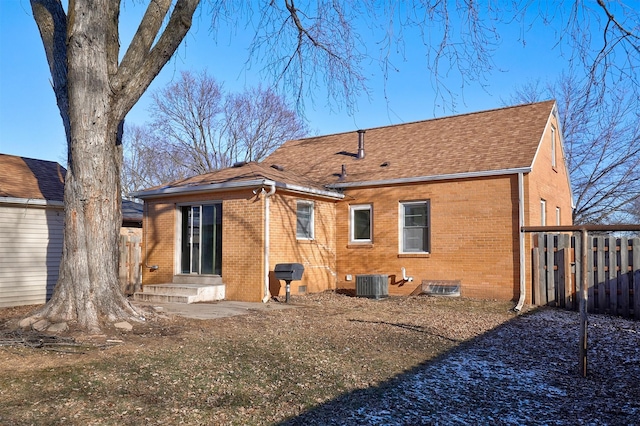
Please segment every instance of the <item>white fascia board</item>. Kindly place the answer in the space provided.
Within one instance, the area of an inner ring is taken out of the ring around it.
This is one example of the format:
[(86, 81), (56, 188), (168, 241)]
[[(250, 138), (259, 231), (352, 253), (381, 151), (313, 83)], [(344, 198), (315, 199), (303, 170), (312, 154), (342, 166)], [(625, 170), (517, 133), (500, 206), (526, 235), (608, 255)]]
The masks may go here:
[(565, 148), (563, 132), (561, 125), (562, 124), (559, 116), (559, 112), (556, 104), (554, 104), (553, 113), (556, 119), (558, 129), (558, 133), (560, 141), (561, 152), (567, 179), (568, 185), (570, 192), (572, 208), (574, 211), (576, 207), (576, 203), (574, 199), (574, 195), (569, 168), (567, 162), (566, 152)]
[(26, 206), (43, 207), (48, 207), (63, 208), (65, 204), (61, 201), (53, 201), (41, 199), (30, 199), (10, 197), (0, 197), (0, 204), (6, 204)]
[(276, 183), (276, 187), (283, 189), (288, 191), (315, 195), (329, 198), (338, 199), (344, 199), (344, 194), (339, 193), (332, 191), (326, 191), (318, 189), (303, 187), (301, 186), (282, 183)]
[(531, 167), (525, 167), (523, 168), (518, 168), (498, 170), (449, 174), (403, 178), (385, 180), (369, 181), (342, 183), (327, 185), (328, 188), (346, 188), (372, 186), (382, 186), (398, 184), (405, 184), (418, 183), (447, 180), (453, 180), (499, 176), (516, 174), (521, 173), (531, 173)]
[(264, 179), (259, 179), (253, 180), (234, 182), (217, 183), (189, 186), (167, 187), (146, 191), (140, 191), (131, 193), (128, 195), (141, 199), (158, 197), (166, 195), (174, 195), (189, 194), (213, 191), (220, 191), (232, 189), (248, 188), (263, 185), (268, 185), (275, 184), (275, 182)]
[(253, 188), (261, 186), (273, 186), (294, 192), (316, 195), (329, 198), (340, 199), (345, 196), (331, 191), (325, 191), (318, 189), (304, 187), (295, 185), (291, 185), (267, 179), (257, 179), (238, 182), (230, 182), (200, 185), (195, 186), (173, 187), (162, 188), (149, 191), (142, 191), (131, 193), (131, 196), (142, 199), (159, 197), (167, 195), (179, 195), (228, 190), (248, 188)]

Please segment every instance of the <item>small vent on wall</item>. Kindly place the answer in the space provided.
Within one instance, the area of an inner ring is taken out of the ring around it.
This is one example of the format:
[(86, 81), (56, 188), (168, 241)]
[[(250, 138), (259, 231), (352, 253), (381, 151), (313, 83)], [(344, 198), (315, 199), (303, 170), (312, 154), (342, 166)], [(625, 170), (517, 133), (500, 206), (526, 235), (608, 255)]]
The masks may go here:
[(306, 294), (307, 292), (307, 286), (305, 285), (302, 285), (298, 286), (298, 293), (301, 294)]
[(361, 297), (365, 297), (377, 299), (381, 298), (388, 297), (388, 275), (378, 274), (376, 275), (356, 275), (356, 296)]

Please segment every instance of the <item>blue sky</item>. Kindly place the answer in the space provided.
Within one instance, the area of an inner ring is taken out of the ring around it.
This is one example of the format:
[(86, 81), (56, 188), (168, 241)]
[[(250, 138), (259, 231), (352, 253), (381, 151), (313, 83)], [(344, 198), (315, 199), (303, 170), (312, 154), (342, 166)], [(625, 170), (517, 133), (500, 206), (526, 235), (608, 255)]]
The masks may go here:
[[(51, 87), (48, 67), (37, 27), (32, 17), (28, 0), (0, 0), (0, 153), (64, 162), (65, 142), (62, 124)], [(425, 65), (425, 50), (421, 43), (408, 42), (406, 48), (406, 61), (398, 57), (394, 62), (398, 68), (385, 83), (378, 65), (372, 64), (366, 71), (370, 77), (371, 99), (359, 98), (356, 112), (351, 115), (337, 105), (332, 109), (326, 107), (326, 100), (321, 91), (311, 100), (306, 100), (306, 118), (314, 134), (327, 134), (420, 120), (452, 114), (438, 107)], [(552, 29), (542, 26), (534, 27), (525, 34), (526, 44), (522, 44), (520, 27), (515, 25), (500, 32), (502, 43), (495, 56), (496, 69), (488, 78), (486, 87), (466, 86), (463, 93), (458, 80), (452, 79), (447, 87), (460, 97), (455, 112), (460, 113), (501, 107), (516, 86), (538, 79), (543, 82), (554, 80), (564, 67), (559, 50), (552, 50), (557, 40)], [(164, 87), (184, 70), (198, 72), (205, 69), (229, 90), (240, 91), (245, 87), (269, 83), (256, 67), (245, 69), (250, 34), (221, 32), (216, 43), (211, 35), (207, 17), (204, 13), (201, 18), (196, 20), (189, 35), (177, 53), (152, 84), (151, 91)], [(125, 49), (143, 10), (126, 1), (121, 16), (121, 49)], [(128, 115), (127, 123), (144, 124), (148, 119), (147, 109), (150, 103), (149, 90)]]

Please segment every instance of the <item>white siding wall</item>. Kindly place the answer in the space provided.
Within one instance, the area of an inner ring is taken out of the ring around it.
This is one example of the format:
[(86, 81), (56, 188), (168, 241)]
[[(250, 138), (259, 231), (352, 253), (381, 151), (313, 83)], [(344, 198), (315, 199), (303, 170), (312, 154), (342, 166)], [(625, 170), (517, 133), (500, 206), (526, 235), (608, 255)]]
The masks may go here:
[(60, 261), (62, 253), (64, 218), (63, 208), (28, 207), (15, 205), (0, 205), (0, 307), (4, 307), (44, 303), (51, 295), (58, 278)]

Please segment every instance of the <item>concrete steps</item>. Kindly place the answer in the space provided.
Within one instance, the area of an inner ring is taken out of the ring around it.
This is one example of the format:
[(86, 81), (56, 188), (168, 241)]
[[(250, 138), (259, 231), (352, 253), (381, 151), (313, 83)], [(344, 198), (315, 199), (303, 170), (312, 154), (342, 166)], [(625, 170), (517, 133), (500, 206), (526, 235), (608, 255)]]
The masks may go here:
[[(201, 302), (208, 302), (220, 300), (224, 300), (225, 296), (225, 286), (222, 282), (220, 277), (194, 277), (199, 279), (193, 279), (190, 281), (206, 281), (206, 283), (197, 282), (183, 283), (175, 283), (175, 276), (174, 283), (147, 285), (143, 286), (143, 292), (136, 292), (134, 295), (134, 300), (139, 301), (157, 303), (183, 303), (187, 304)], [(179, 278), (178, 281), (182, 281), (185, 278)]]

